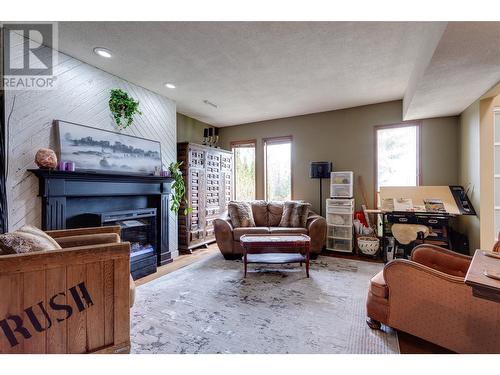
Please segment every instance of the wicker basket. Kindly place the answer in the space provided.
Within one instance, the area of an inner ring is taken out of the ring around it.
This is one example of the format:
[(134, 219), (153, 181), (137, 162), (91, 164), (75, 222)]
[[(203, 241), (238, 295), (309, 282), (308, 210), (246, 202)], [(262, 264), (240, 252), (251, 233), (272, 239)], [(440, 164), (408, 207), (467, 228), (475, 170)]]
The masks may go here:
[(378, 250), (380, 245), (380, 241), (377, 237), (361, 236), (357, 238), (357, 244), (359, 249), (363, 254), (372, 256), (376, 254)]

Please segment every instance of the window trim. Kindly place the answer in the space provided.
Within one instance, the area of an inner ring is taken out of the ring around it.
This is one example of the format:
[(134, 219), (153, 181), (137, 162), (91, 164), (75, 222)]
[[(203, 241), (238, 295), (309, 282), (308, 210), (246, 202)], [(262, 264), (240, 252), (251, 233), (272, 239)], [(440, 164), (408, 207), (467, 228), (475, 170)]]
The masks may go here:
[(236, 198), (236, 185), (237, 181), (236, 176), (236, 169), (234, 165), (235, 161), (235, 157), (233, 149), (238, 147), (242, 145), (248, 145), (253, 144), (254, 148), (254, 155), (255, 169), (254, 178), (255, 190), (254, 199), (257, 199), (257, 139), (249, 139), (251, 140), (246, 140), (230, 141), (230, 148), (233, 153), (233, 178), (232, 195), (235, 200)]
[(290, 168), (291, 200), (294, 200), (294, 190), (293, 165), (293, 135), (288, 135), (286, 136), (281, 136), (262, 138), (263, 145), (264, 167), (264, 199), (266, 200), (268, 199), (267, 184), (267, 169), (268, 171), (267, 162), (267, 145), (269, 144), (290, 143)]
[(374, 184), (373, 186), (374, 198), (373, 202), (374, 206), (377, 206), (377, 198), (378, 190), (377, 192), (378, 180), (378, 140), (377, 135), (378, 130), (397, 128), (412, 127), (416, 127), (416, 153), (417, 153), (416, 157), (417, 161), (416, 166), (416, 170), (417, 174), (416, 177), (417, 186), (421, 186), (423, 182), (422, 177), (422, 168), (421, 147), (422, 143), (421, 139), (422, 133), (422, 125), (421, 121), (410, 121), (406, 122), (402, 121), (404, 122), (382, 125), (378, 125), (374, 126), (374, 139), (373, 143), (374, 151), (374, 172), (373, 178)]

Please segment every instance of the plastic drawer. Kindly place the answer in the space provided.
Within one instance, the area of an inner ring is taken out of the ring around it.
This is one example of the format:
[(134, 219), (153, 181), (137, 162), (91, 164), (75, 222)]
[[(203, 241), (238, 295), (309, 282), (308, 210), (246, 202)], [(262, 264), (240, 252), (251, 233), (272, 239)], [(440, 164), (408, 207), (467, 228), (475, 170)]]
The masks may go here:
[(352, 240), (334, 239), (333, 247), (335, 250), (342, 251), (352, 251)]
[(353, 196), (353, 186), (351, 185), (342, 185), (332, 184), (331, 187), (330, 196), (333, 197), (340, 197), (349, 198)]
[(353, 183), (353, 172), (331, 172), (331, 184), (343, 184), (352, 185)]
[(328, 237), (331, 237), (339, 239), (347, 239), (351, 240), (352, 238), (353, 233), (352, 231), (352, 227), (340, 226), (328, 226)]
[(329, 250), (335, 251), (348, 252), (352, 252), (352, 240), (347, 240), (331, 238), (327, 238), (326, 248)]
[(337, 206), (333, 207), (329, 206), (327, 206), (326, 210), (327, 214), (333, 214), (337, 213), (344, 214), (353, 214), (354, 212), (354, 207), (350, 207), (346, 206), (345, 207)]
[(327, 199), (326, 202), (327, 206), (330, 207), (354, 207), (354, 199)]
[(352, 214), (336, 213), (327, 213), (327, 224), (333, 225), (337, 225), (352, 226), (353, 222), (353, 218)]

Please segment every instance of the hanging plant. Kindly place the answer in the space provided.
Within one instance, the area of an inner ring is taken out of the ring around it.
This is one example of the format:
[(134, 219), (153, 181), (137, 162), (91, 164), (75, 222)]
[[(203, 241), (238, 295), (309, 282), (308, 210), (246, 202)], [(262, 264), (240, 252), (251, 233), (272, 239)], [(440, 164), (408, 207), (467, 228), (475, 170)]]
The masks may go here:
[(172, 200), (171, 211), (178, 213), (181, 205), (184, 202), (186, 208), (184, 210), (184, 215), (186, 215), (192, 211), (192, 208), (190, 207), (185, 195), (186, 193), (186, 189), (184, 181), (180, 167), (183, 162), (173, 162), (169, 165), (169, 169), (174, 180), (171, 187), (173, 191)]
[(116, 124), (119, 129), (124, 129), (128, 127), (132, 124), (133, 120), (133, 116), (136, 114), (142, 114), (139, 108), (139, 101), (134, 100), (133, 98), (128, 95), (128, 93), (120, 89), (112, 89), (110, 95), (109, 103), (109, 107), (114, 118)]

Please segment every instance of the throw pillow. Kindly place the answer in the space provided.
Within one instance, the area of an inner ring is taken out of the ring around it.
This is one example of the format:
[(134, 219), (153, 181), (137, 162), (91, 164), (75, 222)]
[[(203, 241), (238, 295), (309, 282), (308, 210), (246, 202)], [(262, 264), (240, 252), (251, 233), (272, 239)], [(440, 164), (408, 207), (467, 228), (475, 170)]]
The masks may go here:
[(309, 210), (310, 204), (301, 202), (291, 201), (286, 201), (283, 205), (283, 212), (281, 220), (279, 224), (280, 227), (306, 228), (306, 226)]
[(33, 227), (24, 227), (16, 231), (0, 235), (0, 255), (29, 253), (31, 252), (52, 250), (61, 249), (55, 240), (43, 232)]
[(269, 202), (268, 203), (268, 214), (269, 220), (268, 220), (270, 228), (271, 227), (278, 227), (280, 222), (283, 215), (283, 206), (284, 202), (280, 201), (271, 201)]
[(57, 241), (43, 231), (42, 230), (30, 225), (26, 225), (17, 230), (17, 232), (21, 232), (30, 233), (36, 236), (43, 238), (47, 241), (53, 246), (51, 249), (62, 249), (62, 248)]
[(233, 228), (244, 227), (255, 227), (255, 224), (253, 216), (251, 204), (249, 202), (235, 201), (231, 201), (228, 205), (228, 211), (231, 221)]
[(255, 224), (255, 226), (262, 227), (267, 227), (268, 225), (268, 205), (267, 201), (261, 200), (256, 200), (249, 202), (252, 208), (252, 212)]

